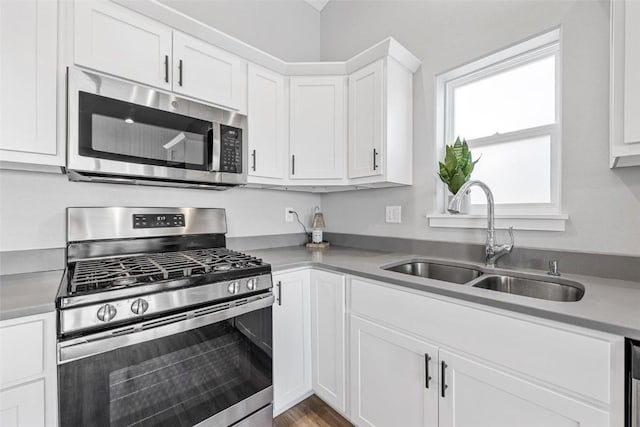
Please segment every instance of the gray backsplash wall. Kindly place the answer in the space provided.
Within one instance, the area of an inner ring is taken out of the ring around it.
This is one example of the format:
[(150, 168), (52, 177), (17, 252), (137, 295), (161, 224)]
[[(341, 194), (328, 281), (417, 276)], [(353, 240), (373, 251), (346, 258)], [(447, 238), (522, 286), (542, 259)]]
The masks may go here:
[[(437, 241), (483, 243), (484, 230), (429, 228), (426, 214), (436, 213), (437, 160), (434, 139), (434, 75), (557, 26), (562, 28), (562, 209), (570, 218), (565, 232), (515, 231), (516, 247), (524, 247), (640, 256), (640, 167), (612, 170), (608, 168), (609, 121), (609, 5), (607, 1), (576, 0), (554, 1), (528, 0), (512, 1), (331, 1), (321, 13), (321, 50), (323, 59), (344, 59), (391, 35), (423, 61), (414, 79), (414, 185), (410, 187), (339, 193), (322, 195), (322, 205), (329, 232)], [(385, 224), (385, 205), (402, 205), (402, 224)], [(499, 241), (507, 239), (505, 232), (498, 232)]]
[[(497, 264), (501, 267), (530, 269), (547, 271), (549, 261), (554, 260), (558, 261), (560, 273), (567, 273), (626, 280), (640, 282), (640, 257), (615, 255), (608, 255), (552, 250), (544, 250), (519, 247), (515, 247), (512, 253), (501, 258)], [(334, 245), (365, 249), (404, 253), (427, 257), (447, 259), (480, 263), (484, 262), (484, 245), (454, 242), (446, 242), (410, 239), (391, 237), (370, 236), (336, 233), (325, 233), (325, 238)]]

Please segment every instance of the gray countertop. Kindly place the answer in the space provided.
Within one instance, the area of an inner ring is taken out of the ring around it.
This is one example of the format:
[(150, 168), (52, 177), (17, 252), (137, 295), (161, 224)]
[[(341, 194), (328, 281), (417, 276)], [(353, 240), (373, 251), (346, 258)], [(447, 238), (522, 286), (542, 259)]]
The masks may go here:
[(0, 320), (4, 320), (13, 318), (42, 313), (51, 312), (55, 310), (55, 299), (63, 274), (63, 270), (53, 270), (40, 272), (5, 275), (0, 276)]
[[(559, 302), (537, 299), (455, 284), (384, 270), (380, 267), (406, 260), (415, 259), (439, 260), (437, 258), (411, 254), (393, 253), (336, 247), (323, 250), (308, 250), (302, 247), (272, 249), (248, 251), (251, 255), (259, 257), (271, 264), (274, 272), (300, 267), (316, 267), (359, 276), (411, 289), (458, 299), (603, 331), (640, 340), (640, 282), (616, 280), (570, 274), (563, 274), (561, 278), (578, 282), (585, 286), (585, 294), (579, 302)], [(496, 273), (523, 272), (545, 276), (545, 272), (533, 270), (515, 270), (496, 268)], [(480, 265), (465, 262), (466, 265)]]
[[(569, 274), (564, 274), (563, 278), (581, 283), (585, 288), (585, 296), (579, 302), (555, 302), (508, 294), (383, 270), (381, 267), (411, 259), (439, 259), (418, 255), (334, 247), (324, 250), (308, 250), (303, 247), (282, 248), (246, 251), (271, 263), (274, 272), (300, 267), (312, 267), (326, 269), (372, 279), (411, 290), (449, 297), (603, 331), (640, 340), (640, 282), (607, 279)], [(54, 311), (56, 294), (63, 274), (62, 269), (40, 272), (0, 276), (0, 320)], [(544, 276), (544, 272), (532, 270), (516, 270), (537, 274)], [(508, 272), (513, 270), (498, 268), (496, 272)], [(463, 263), (469, 265), (478, 265), (471, 263)]]

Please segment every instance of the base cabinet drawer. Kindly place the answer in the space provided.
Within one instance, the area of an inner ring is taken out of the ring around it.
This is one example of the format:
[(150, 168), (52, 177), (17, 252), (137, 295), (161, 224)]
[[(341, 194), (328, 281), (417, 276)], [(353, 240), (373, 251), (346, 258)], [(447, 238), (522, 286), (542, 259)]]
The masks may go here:
[(45, 426), (45, 380), (41, 379), (34, 382), (29, 383), (10, 388), (0, 391), (0, 426), (5, 427), (28, 427)]
[(4, 326), (0, 326), (0, 340), (2, 351), (0, 354), (0, 387), (28, 378), (41, 374), (43, 374), (45, 366), (44, 343), (44, 336), (45, 320), (36, 320), (29, 322), (21, 323)]

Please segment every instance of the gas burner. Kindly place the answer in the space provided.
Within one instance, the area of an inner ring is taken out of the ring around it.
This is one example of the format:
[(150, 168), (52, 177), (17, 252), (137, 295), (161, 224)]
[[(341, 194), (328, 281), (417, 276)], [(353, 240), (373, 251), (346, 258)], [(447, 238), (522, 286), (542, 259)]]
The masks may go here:
[(134, 284), (138, 282), (137, 278), (133, 277), (124, 277), (122, 278), (117, 278), (112, 281), (113, 286), (129, 286)]
[(142, 255), (97, 259), (79, 261), (75, 263), (70, 281), (70, 293), (77, 295), (98, 291), (148, 284), (153, 282), (168, 281), (210, 274), (243, 274), (243, 270), (261, 267), (265, 265), (260, 259), (224, 248), (208, 248), (201, 249), (154, 253)]

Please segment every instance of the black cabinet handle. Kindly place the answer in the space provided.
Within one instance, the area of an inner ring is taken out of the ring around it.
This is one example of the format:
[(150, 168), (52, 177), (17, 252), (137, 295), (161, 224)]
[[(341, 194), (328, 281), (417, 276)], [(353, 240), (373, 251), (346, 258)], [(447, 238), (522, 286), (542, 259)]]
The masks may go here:
[(425, 353), (424, 357), (425, 359), (425, 388), (429, 390), (429, 383), (432, 378), (429, 374), (429, 363), (431, 360), (431, 356), (430, 358), (429, 354)]
[(179, 68), (179, 78), (178, 82), (179, 86), (183, 86), (183, 62), (181, 58), (179, 61), (178, 70)]
[(169, 81), (169, 59), (168, 55), (165, 55), (164, 68), (165, 66), (165, 82), (168, 83)]
[(377, 156), (378, 154), (376, 149), (374, 147), (373, 152), (373, 170), (377, 170)]
[(256, 152), (255, 148), (252, 152), (252, 170), (255, 171), (256, 171)]
[(292, 155), (292, 175), (295, 175), (295, 155)]
[(281, 306), (282, 304), (282, 285), (281, 281), (278, 281), (276, 287), (277, 285), (278, 293), (278, 305)]
[(445, 362), (446, 361), (442, 361), (441, 364), (441, 397), (445, 399), (445, 391), (448, 387), (445, 383), (445, 371), (448, 366)]

